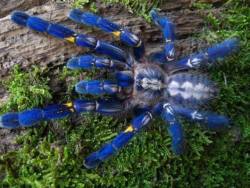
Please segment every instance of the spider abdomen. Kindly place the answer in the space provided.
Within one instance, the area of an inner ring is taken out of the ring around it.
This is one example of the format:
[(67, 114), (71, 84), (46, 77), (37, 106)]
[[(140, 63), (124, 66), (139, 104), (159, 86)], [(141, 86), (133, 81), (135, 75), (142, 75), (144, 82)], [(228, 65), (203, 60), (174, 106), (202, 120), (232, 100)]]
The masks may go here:
[(165, 96), (167, 95), (170, 100), (171, 101), (178, 104), (188, 104), (193, 105), (202, 104), (206, 102), (215, 96), (217, 92), (217, 90), (213, 82), (209, 80), (206, 76), (201, 74), (181, 73), (177, 73), (175, 74), (170, 76), (168, 82), (165, 94)]

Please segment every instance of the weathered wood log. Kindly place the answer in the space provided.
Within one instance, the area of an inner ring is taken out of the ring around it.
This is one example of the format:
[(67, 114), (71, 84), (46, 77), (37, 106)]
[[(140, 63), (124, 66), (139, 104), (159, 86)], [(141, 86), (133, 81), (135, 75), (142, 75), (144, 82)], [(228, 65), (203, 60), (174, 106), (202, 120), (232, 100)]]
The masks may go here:
[[(26, 28), (18, 26), (10, 21), (10, 16), (7, 16), (0, 19), (0, 71), (0, 77), (7, 75), (12, 67), (17, 64), (24, 68), (28, 68), (33, 64), (38, 64), (43, 68), (50, 66), (63, 65), (65, 60), (74, 55), (85, 52), (86, 50), (67, 43), (30, 30)], [(177, 50), (181, 54), (190, 47), (195, 44), (190, 42), (190, 38), (187, 37), (200, 32), (204, 23), (201, 12), (190, 10), (189, 8), (191, 1), (189, 0), (179, 0), (178, 2), (170, 1), (164, 4), (162, 8), (164, 14), (170, 17), (176, 25), (177, 41)], [(100, 11), (102, 15), (106, 16), (132, 30), (141, 36), (149, 48), (148, 52), (159, 50), (162, 46), (162, 36), (158, 28), (147, 23), (141, 18), (128, 13), (122, 6), (117, 6), (109, 7), (101, 5)], [(63, 4), (48, 3), (43, 5), (35, 7), (29, 10), (28, 13), (41, 16), (42, 18), (50, 20), (54, 22), (62, 23), (77, 30), (77, 31), (94, 35), (104, 40), (108, 40), (112, 38), (108, 35), (87, 27), (81, 26), (81, 29), (67, 19), (69, 8)], [(35, 3), (39, 1), (31, 1)]]
[(47, 2), (49, 0), (18, 0), (20, 1), (12, 0), (1, 0), (0, 3), (0, 17), (6, 16), (8, 14), (13, 10), (19, 9), (26, 10), (27, 10), (33, 7), (38, 6), (42, 4)]
[[(45, 19), (64, 24), (75, 29), (79, 32), (86, 33), (104, 40), (112, 40), (111, 36), (85, 26), (78, 26), (67, 19), (67, 15), (70, 8), (64, 4), (60, 4), (52, 3), (47, 0), (23, 0), (19, 1), (11, 0), (4, 0), (0, 2), (1, 13), (0, 11), (0, 78), (4, 79), (10, 72), (14, 65), (19, 64), (23, 69), (28, 71), (29, 67), (34, 64), (38, 65), (44, 69), (63, 65), (68, 58), (77, 54), (86, 52), (86, 50), (48, 36), (43, 34), (37, 33), (26, 28), (18, 26), (11, 22), (9, 15), (11, 11), (18, 9), (25, 10), (30, 14), (39, 16)], [(203, 17), (208, 12), (204, 10), (192, 10), (191, 5), (193, 0), (169, 0), (162, 5), (161, 14), (166, 15), (176, 24), (177, 42), (177, 48), (178, 56), (194, 51), (202, 46), (200, 42), (193, 39), (192, 36), (202, 31), (205, 22)], [(148, 54), (154, 51), (160, 51), (163, 45), (162, 35), (158, 28), (153, 25), (148, 24), (144, 19), (128, 12), (123, 6), (117, 5), (105, 5), (98, 1), (97, 7), (101, 15), (105, 16), (118, 23), (124, 25), (143, 38), (146, 45)], [(12, 130), (0, 129), (0, 153), (4, 153), (17, 147), (17, 145), (14, 141), (15, 135), (20, 134), (20, 130)], [(5, 90), (1, 88), (0, 93), (1, 102), (7, 99)], [(219, 4), (224, 0), (202, 0), (208, 2)], [(216, 6), (218, 7), (208, 11), (217, 14), (220, 10), (220, 6)]]

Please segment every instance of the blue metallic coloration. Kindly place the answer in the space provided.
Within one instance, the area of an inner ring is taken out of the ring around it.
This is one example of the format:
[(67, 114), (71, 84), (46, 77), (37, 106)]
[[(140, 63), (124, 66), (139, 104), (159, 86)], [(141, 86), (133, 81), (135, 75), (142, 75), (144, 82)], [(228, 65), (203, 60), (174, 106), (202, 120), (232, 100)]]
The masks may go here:
[[(237, 39), (228, 39), (211, 47), (204, 51), (192, 54), (186, 58), (173, 62), (175, 54), (174, 44), (175, 36), (173, 23), (167, 18), (159, 15), (154, 8), (151, 12), (151, 16), (154, 23), (159, 26), (163, 34), (165, 42), (165, 47), (159, 52), (155, 52), (146, 57), (144, 53), (144, 45), (142, 40), (128, 30), (106, 19), (92, 13), (75, 10), (70, 12), (69, 17), (76, 22), (96, 27), (106, 32), (111, 33), (123, 43), (133, 48), (133, 53), (121, 49), (108, 42), (101, 41), (90, 36), (76, 33), (67, 27), (49, 22), (40, 18), (28, 15), (22, 12), (14, 12), (10, 18), (19, 25), (27, 27), (36, 31), (45, 33), (70, 42), (82, 47), (86, 47), (95, 52), (109, 56), (109, 58), (92, 55), (82, 55), (78, 57), (74, 57), (68, 61), (67, 67), (71, 69), (82, 69), (89, 70), (93, 68), (98, 68), (105, 75), (106, 71), (110, 71), (111, 73), (106, 80), (96, 80), (82, 81), (75, 85), (75, 90), (79, 93), (84, 94), (101, 95), (101, 99), (79, 99), (63, 104), (58, 104), (50, 105), (44, 108), (35, 108), (16, 113), (7, 113), (0, 116), (0, 127), (7, 128), (30, 127), (42, 121), (63, 118), (73, 114), (78, 114), (88, 112), (121, 117), (129, 115), (135, 116), (126, 130), (122, 132), (96, 152), (92, 153), (85, 159), (84, 164), (87, 168), (93, 168), (113, 155), (123, 148), (139, 131), (150, 123), (154, 116), (159, 116), (166, 122), (168, 131), (172, 141), (172, 149), (174, 153), (178, 155), (184, 152), (185, 139), (182, 127), (178, 120), (179, 116), (204, 124), (207, 128), (215, 131), (230, 127), (230, 121), (227, 117), (210, 112), (202, 111), (202, 107), (215, 97), (218, 91), (217, 86), (203, 74), (197, 74), (187, 69), (204, 67), (215, 64), (215, 61), (219, 60), (234, 52), (238, 49), (239, 43)], [(112, 95), (113, 97), (105, 100), (106, 94)]]
[(84, 161), (84, 166), (87, 168), (93, 168), (100, 164), (103, 161), (107, 159), (113, 155), (121, 149), (132, 139), (134, 135), (138, 132), (152, 120), (152, 115), (150, 112), (146, 112), (142, 114), (133, 119), (130, 126), (124, 131), (122, 132), (118, 135), (110, 142), (106, 144), (99, 150), (89, 155)]
[(94, 112), (96, 109), (96, 101), (94, 100), (80, 99), (78, 99), (74, 101), (73, 104), (75, 111), (79, 113), (86, 112)]
[(173, 61), (174, 59), (175, 54), (174, 45), (173, 41), (175, 40), (175, 27), (173, 23), (166, 17), (164, 17), (160, 16), (156, 10), (157, 9), (154, 9), (150, 11), (150, 14), (153, 21), (157, 26), (159, 26), (163, 33), (164, 38), (166, 43), (165, 46), (164, 50), (165, 54), (165, 57), (167, 61)]
[(230, 121), (227, 117), (220, 115), (214, 113), (208, 112), (199, 111), (188, 108), (184, 108), (179, 106), (174, 106), (174, 109), (177, 114), (182, 116), (190, 120), (195, 121), (201, 122), (202, 124), (206, 125), (207, 128), (213, 130), (218, 130), (223, 129), (229, 126), (230, 126)]
[(96, 47), (97, 41), (95, 38), (82, 34), (80, 34), (76, 36), (75, 39), (75, 43), (77, 46), (91, 48), (89, 49), (94, 49)]
[(27, 14), (23, 12), (18, 11), (14, 11), (16, 12), (13, 12), (11, 16), (11, 20), (17, 24), (23, 26), (27, 26), (27, 22), (30, 16)]
[(119, 48), (109, 43), (97, 40), (94, 38), (86, 35), (80, 34), (75, 33), (74, 31), (62, 25), (51, 23), (40, 18), (34, 17), (35, 16), (30, 16), (25, 13), (19, 12), (13, 12), (12, 16), (11, 17), (12, 21), (20, 25), (29, 27), (30, 28), (36, 31), (41, 32), (45, 32), (50, 35), (60, 39), (64, 39), (70, 42), (74, 43), (78, 46), (85, 47), (92, 49), (99, 53), (107, 55), (117, 60), (124, 61), (126, 61), (127, 56), (125, 52)]
[(179, 155), (183, 153), (184, 151), (184, 135), (183, 130), (181, 125), (176, 118), (175, 112), (172, 106), (168, 103), (164, 103), (163, 106), (163, 108), (161, 116), (165, 122), (166, 122), (169, 124), (168, 131), (172, 139), (172, 149), (175, 154)]
[(124, 107), (120, 101), (114, 99), (102, 100), (94, 100), (78, 99), (73, 102), (73, 104), (75, 111), (79, 113), (86, 112), (97, 112), (101, 114), (108, 115), (112, 115), (121, 113), (124, 109)]
[(100, 113), (101, 114), (108, 115), (112, 115), (121, 113), (124, 109), (124, 108), (123, 104), (119, 101), (112, 99), (108, 99), (110, 100), (98, 100), (96, 103), (97, 107), (96, 105), (96, 112)]
[(93, 26), (98, 28), (104, 31), (109, 33), (113, 33), (116, 37), (120, 39), (120, 41), (127, 45), (131, 47), (134, 47), (134, 54), (136, 59), (140, 59), (143, 55), (145, 50), (144, 45), (140, 39), (134, 34), (127, 30), (122, 28), (121, 26), (110, 21), (106, 19), (89, 12), (83, 12), (77, 9), (73, 9), (69, 14), (69, 18), (74, 21), (78, 23), (81, 23), (89, 26)]
[(73, 37), (75, 34), (76, 36), (75, 32), (68, 28), (62, 25), (56, 24), (50, 24), (48, 28), (47, 29), (47, 33), (50, 35), (60, 39), (65, 39), (69, 37)]
[(161, 52), (157, 52), (150, 54), (149, 60), (152, 62), (155, 62), (159, 64), (162, 64), (167, 62), (165, 55), (165, 51), (159, 51)]
[(174, 60), (175, 53), (174, 44), (173, 42), (170, 42), (166, 44), (164, 48), (165, 56), (167, 61), (169, 62)]
[(47, 32), (49, 25), (50, 25), (49, 22), (46, 21), (37, 17), (29, 17), (29, 19), (27, 21), (27, 27), (28, 27), (36, 31), (41, 32)]
[(204, 51), (199, 53), (192, 54), (188, 57), (184, 58), (180, 60), (175, 63), (173, 63), (172, 67), (173, 71), (175, 68), (176, 70), (185, 69), (196, 68), (203, 67), (211, 65), (213, 65), (217, 60), (222, 59), (231, 54), (239, 49), (239, 41), (235, 38), (230, 38), (232, 39), (228, 39), (211, 47)]
[(138, 45), (140, 41), (140, 39), (135, 35), (126, 30), (122, 30), (124, 31), (121, 31), (120, 37), (121, 41), (125, 41), (128, 46), (134, 47), (138, 46)]
[(106, 81), (93, 80), (89, 81), (82, 81), (76, 84), (75, 88), (76, 92), (80, 93), (81, 94), (91, 94), (95, 95), (106, 94), (114, 94), (118, 92), (119, 92), (119, 87), (117, 83), (118, 82), (110, 81)]
[(67, 66), (70, 69), (86, 69), (88, 70), (94, 68), (105, 69), (103, 68), (110, 69), (129, 69), (130, 67), (128, 64), (121, 61), (108, 59), (108, 58), (97, 57), (92, 55), (82, 55), (84, 56), (74, 57), (72, 58), (68, 61)]
[(14, 12), (11, 17), (12, 21), (20, 25), (29, 27), (29, 28), (39, 32), (45, 32), (55, 37), (62, 39), (73, 36), (75, 33), (71, 30), (61, 25), (49, 23), (49, 22), (37, 17), (30, 16), (24, 13), (20, 12)]
[(133, 48), (134, 56), (136, 60), (140, 60), (142, 58), (145, 53), (145, 48), (144, 43), (140, 43), (142, 44), (138, 47), (135, 47)]
[(42, 121), (64, 118), (73, 113), (95, 112), (106, 115), (115, 115), (120, 113), (125, 109), (121, 101), (113, 99), (103, 100), (91, 100), (79, 99), (72, 102), (64, 104), (58, 104), (50, 105), (42, 109), (36, 108), (31, 109), (18, 113), (8, 113), (0, 116), (0, 127), (5, 128), (9, 128), (11, 129), (21, 127), (30, 127), (35, 125)]
[(42, 121), (53, 119), (63, 118), (69, 115), (72, 111), (64, 105), (51, 105), (43, 109), (34, 108), (18, 113), (8, 113), (4, 115), (0, 116), (0, 127), (7, 128), (27, 127), (28, 127), (32, 126)]
[(71, 114), (72, 112), (68, 107), (62, 104), (53, 104), (55, 105), (50, 105), (43, 109), (43, 112), (45, 120), (56, 119), (64, 118), (65, 117)]
[[(67, 68), (72, 69), (80, 69), (78, 68), (85, 69), (90, 69), (94, 67), (95, 63), (95, 57), (91, 55), (83, 55), (85, 56), (74, 57), (69, 60), (67, 64)], [(104, 67), (108, 67), (106, 66), (104, 65)]]
[(69, 14), (69, 18), (74, 21), (78, 23), (81, 23), (90, 26), (98, 27), (99, 28), (106, 32), (111, 32), (118, 31), (120, 28), (120, 26), (106, 19), (89, 12), (83, 12), (78, 9), (73, 9)]
[(18, 113), (7, 113), (1, 116), (0, 117), (0, 127), (4, 128), (15, 129), (13, 128), (18, 128), (20, 126), (19, 121)]
[(134, 81), (132, 72), (130, 71), (120, 71), (116, 73), (116, 78), (119, 86), (126, 87), (127, 87), (133, 84)]
[(171, 138), (172, 138), (172, 142), (171, 146), (172, 150), (176, 155), (180, 155), (183, 154), (185, 148), (183, 147), (185, 147), (184, 142), (185, 144), (184, 137), (183, 129), (180, 123), (176, 122), (174, 123), (169, 125), (168, 130), (168, 132)]
[(19, 122), (22, 127), (31, 126), (35, 124), (36, 124), (44, 119), (43, 111), (40, 109), (32, 109), (30, 110), (29, 110), (19, 113)]
[(96, 52), (103, 54), (109, 55), (111, 57), (117, 60), (124, 61), (126, 61), (127, 55), (124, 51), (117, 47), (111, 44), (106, 42), (98, 41), (96, 46), (95, 48)]

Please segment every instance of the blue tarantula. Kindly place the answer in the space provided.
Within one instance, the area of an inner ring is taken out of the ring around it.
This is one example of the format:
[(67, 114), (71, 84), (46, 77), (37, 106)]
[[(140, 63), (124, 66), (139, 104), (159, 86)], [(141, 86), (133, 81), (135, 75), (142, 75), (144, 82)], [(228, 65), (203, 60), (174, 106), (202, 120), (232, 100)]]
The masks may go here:
[(217, 94), (217, 89), (214, 83), (209, 80), (205, 75), (192, 72), (192, 69), (213, 65), (219, 59), (223, 58), (238, 49), (238, 39), (228, 39), (221, 43), (215, 45), (202, 52), (196, 53), (175, 62), (175, 53), (174, 44), (175, 36), (173, 23), (166, 17), (159, 15), (156, 10), (152, 10), (150, 14), (154, 23), (160, 28), (163, 33), (165, 42), (165, 46), (163, 50), (152, 54), (146, 58), (144, 54), (144, 44), (142, 40), (134, 34), (121, 26), (106, 19), (91, 13), (78, 10), (72, 10), (69, 15), (69, 18), (78, 23), (96, 27), (106, 32), (110, 33), (132, 49), (125, 51), (110, 43), (102, 41), (86, 35), (77, 33), (62, 25), (51, 23), (40, 18), (28, 15), (23, 12), (15, 11), (10, 18), (19, 25), (27, 27), (36, 31), (46, 33), (55, 37), (66, 40), (79, 46), (88, 48), (93, 51), (105, 56), (85, 55), (73, 58), (68, 61), (67, 67), (71, 69), (90, 69), (94, 68), (111, 70), (113, 78), (109, 80), (87, 80), (81, 81), (75, 86), (75, 90), (81, 94), (87, 94), (98, 95), (109, 94), (112, 98), (95, 100), (83, 99), (79, 99), (63, 104), (50, 105), (42, 109), (36, 108), (17, 113), (8, 113), (0, 116), (0, 127), (7, 128), (29, 127), (41, 121), (62, 118), (74, 113), (94, 112), (106, 115), (118, 116), (118, 115), (131, 113), (135, 115), (127, 129), (116, 136), (113, 140), (106, 144), (99, 150), (89, 155), (84, 161), (84, 165), (88, 168), (94, 168), (121, 149), (143, 128), (151, 122), (154, 116), (160, 116), (168, 125), (168, 131), (172, 139), (172, 151), (178, 155), (184, 152), (184, 135), (182, 127), (178, 120), (178, 116), (182, 116), (190, 120), (199, 122), (205, 124), (208, 129), (216, 130), (230, 126), (230, 122), (228, 118), (224, 116), (209, 112), (202, 111), (202, 106), (205, 104)]

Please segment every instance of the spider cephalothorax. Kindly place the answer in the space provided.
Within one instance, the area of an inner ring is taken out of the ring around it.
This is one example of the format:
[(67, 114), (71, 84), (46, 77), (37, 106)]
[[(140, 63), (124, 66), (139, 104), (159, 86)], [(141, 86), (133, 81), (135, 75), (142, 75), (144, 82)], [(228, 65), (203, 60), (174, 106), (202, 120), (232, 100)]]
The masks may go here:
[(66, 117), (72, 113), (93, 112), (100, 113), (106, 115), (131, 114), (135, 115), (127, 129), (119, 134), (110, 142), (97, 151), (88, 156), (84, 161), (84, 165), (88, 168), (93, 168), (125, 146), (132, 138), (138, 132), (152, 120), (154, 116), (159, 116), (168, 123), (168, 130), (172, 139), (172, 148), (175, 154), (181, 154), (184, 149), (184, 143), (183, 130), (178, 120), (178, 116), (183, 116), (190, 120), (200, 122), (206, 125), (209, 129), (216, 130), (229, 126), (229, 121), (227, 117), (208, 112), (204, 112), (201, 107), (214, 97), (217, 92), (216, 86), (204, 75), (193, 72), (192, 70), (213, 65), (218, 58), (223, 58), (237, 49), (238, 43), (236, 39), (228, 39), (221, 43), (215, 45), (202, 52), (196, 53), (175, 62), (174, 38), (175, 39), (173, 23), (165, 17), (158, 15), (156, 10), (151, 10), (151, 16), (154, 23), (162, 30), (165, 42), (165, 46), (163, 50), (152, 54), (146, 58), (144, 54), (144, 44), (141, 39), (126, 29), (106, 19), (88, 12), (82, 12), (79, 10), (72, 10), (69, 15), (69, 18), (77, 22), (96, 27), (106, 32), (111, 33), (125, 45), (132, 47), (132, 52), (125, 51), (114, 45), (83, 34), (79, 34), (64, 26), (51, 23), (40, 18), (28, 15), (22, 12), (14, 12), (11, 17), (14, 22), (22, 26), (26, 26), (36, 31), (43, 32), (53, 36), (92, 50), (105, 56), (95, 56), (91, 54), (75, 57), (69, 60), (67, 67), (71, 69), (89, 69), (93, 68), (104, 69), (111, 71), (114, 79), (106, 80), (85, 80), (78, 83), (75, 88), (78, 93), (98, 95), (108, 94), (112, 96), (111, 98), (94, 100), (84, 99), (79, 99), (63, 104), (51, 105), (42, 109), (36, 108), (17, 113), (8, 113), (0, 116), (0, 127), (7, 128), (28, 127), (38, 123), (40, 121)]

